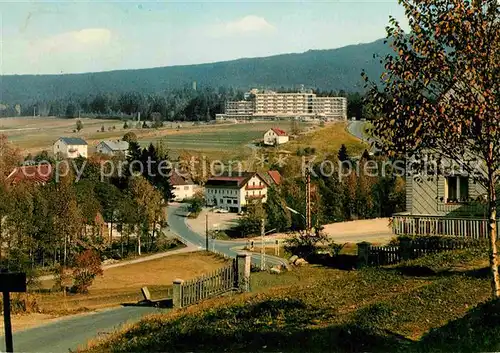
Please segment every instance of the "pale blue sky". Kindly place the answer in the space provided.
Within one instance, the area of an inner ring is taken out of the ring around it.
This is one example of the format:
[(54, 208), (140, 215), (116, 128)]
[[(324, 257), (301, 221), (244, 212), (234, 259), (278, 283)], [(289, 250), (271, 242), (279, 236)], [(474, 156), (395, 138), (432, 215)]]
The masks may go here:
[(0, 70), (2, 74), (14, 74), (69, 73), (191, 64), (305, 51), (312, 49), (330, 49), (352, 44), (369, 42), (384, 37), (389, 14), (404, 21), (404, 13), (396, 0), (376, 1), (372, 0), (358, 1), (194, 1), (162, 2), (156, 1), (136, 2), (122, 1), (100, 1), (0, 2), (2, 41)]

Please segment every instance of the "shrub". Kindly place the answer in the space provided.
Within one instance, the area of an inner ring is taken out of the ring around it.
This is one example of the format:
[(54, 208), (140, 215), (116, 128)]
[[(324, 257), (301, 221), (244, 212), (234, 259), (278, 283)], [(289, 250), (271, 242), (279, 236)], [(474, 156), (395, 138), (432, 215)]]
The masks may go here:
[(131, 142), (137, 142), (137, 135), (133, 132), (128, 132), (123, 136), (122, 140), (130, 143)]
[(323, 233), (319, 233), (314, 236), (308, 235), (302, 232), (299, 232), (286, 240), (284, 247), (285, 251), (293, 255), (296, 255), (302, 258), (306, 258), (312, 255), (317, 253), (319, 249), (327, 242), (327, 237)]
[(205, 203), (205, 201), (204, 197), (202, 193), (196, 193), (192, 199), (187, 200), (188, 204), (188, 211), (192, 214), (196, 215), (196, 216), (201, 212), (203, 207)]
[(337, 257), (339, 256), (341, 251), (345, 246), (347, 243), (342, 244), (336, 243), (336, 242), (332, 240), (328, 245), (328, 247), (332, 256)]
[[(25, 293), (11, 293), (11, 298), (10, 302), (11, 314), (24, 314), (28, 313), (41, 312), (38, 301), (38, 297), (36, 295)], [(2, 297), (0, 297), (0, 313), (3, 313), (3, 306)]]
[(75, 266), (73, 272), (74, 283), (72, 288), (72, 292), (77, 293), (87, 293), (89, 288), (97, 275), (102, 275), (103, 271), (101, 267), (101, 260), (99, 256), (95, 251), (90, 250), (86, 250), (75, 257)]

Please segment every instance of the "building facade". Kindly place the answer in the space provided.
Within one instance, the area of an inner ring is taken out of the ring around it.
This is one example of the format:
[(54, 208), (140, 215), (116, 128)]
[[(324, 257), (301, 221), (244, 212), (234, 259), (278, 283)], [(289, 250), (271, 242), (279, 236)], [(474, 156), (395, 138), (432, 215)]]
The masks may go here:
[(194, 183), (190, 177), (186, 174), (178, 171), (172, 171), (170, 178), (170, 182), (172, 186), (172, 192), (174, 196), (173, 201), (179, 202), (186, 199), (192, 198), (198, 188), (198, 185)]
[(87, 158), (88, 156), (88, 146), (87, 142), (80, 138), (66, 137), (61, 137), (54, 143), (53, 148), (53, 152), (56, 157), (67, 158), (72, 159), (80, 157)]
[(264, 177), (255, 172), (234, 172), (232, 173), (226, 173), (220, 176), (216, 176), (209, 178), (205, 184), (205, 198), (208, 206), (215, 206), (223, 208), (233, 212), (239, 212), (247, 205), (253, 201), (259, 200), (264, 204), (267, 200), (267, 193), (269, 185)]
[(326, 120), (347, 120), (347, 99), (343, 97), (318, 97), (311, 91), (304, 91), (293, 93), (280, 93), (272, 91), (263, 91), (253, 90), (245, 96), (247, 100), (241, 101), (231, 101), (226, 103), (226, 110), (224, 116), (227, 118), (245, 118), (249, 119), (256, 118), (295, 118), (314, 117)]

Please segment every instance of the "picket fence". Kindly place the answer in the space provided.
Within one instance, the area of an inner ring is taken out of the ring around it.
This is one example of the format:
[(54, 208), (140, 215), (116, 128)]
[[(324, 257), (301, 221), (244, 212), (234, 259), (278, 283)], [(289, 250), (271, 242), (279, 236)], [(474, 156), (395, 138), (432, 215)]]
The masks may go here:
[(214, 271), (213, 272), (191, 280), (185, 281), (181, 286), (181, 305), (184, 307), (198, 303), (203, 300), (215, 297), (237, 289), (237, 275), (236, 260), (233, 260), (232, 264)]
[(364, 243), (367, 247), (368, 254), (367, 259), (368, 265), (390, 265), (398, 263), (404, 260), (408, 260), (418, 258), (427, 255), (447, 251), (488, 246), (487, 239), (475, 239), (453, 238), (431, 238), (427, 239), (413, 239), (415, 240), (405, 239), (401, 240), (399, 246), (373, 246), (368, 243)]

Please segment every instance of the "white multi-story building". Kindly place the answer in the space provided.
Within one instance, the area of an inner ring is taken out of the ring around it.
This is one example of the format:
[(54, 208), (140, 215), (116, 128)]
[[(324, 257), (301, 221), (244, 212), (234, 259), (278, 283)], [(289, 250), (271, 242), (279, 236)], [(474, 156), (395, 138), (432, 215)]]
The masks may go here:
[(254, 200), (259, 200), (264, 204), (267, 200), (267, 194), (269, 183), (266, 179), (258, 173), (254, 172), (234, 172), (230, 173), (226, 173), (220, 176), (216, 176), (209, 178), (205, 184), (205, 198), (208, 206), (216, 206), (227, 209), (232, 212), (239, 212), (248, 204)]
[(61, 137), (54, 143), (53, 148), (54, 156), (62, 158), (68, 158), (72, 159), (76, 158), (81, 157), (87, 158), (88, 154), (88, 146), (87, 142), (80, 138), (68, 137)]
[(347, 120), (347, 99), (343, 97), (318, 97), (311, 91), (304, 91), (293, 93), (279, 93), (272, 91), (265, 91), (261, 92), (253, 90), (246, 96), (248, 100), (235, 102), (227, 102), (225, 116), (227, 118), (286, 118), (316, 117), (328, 120)]
[(254, 110), (254, 102), (252, 101), (242, 100), (244, 101), (232, 101), (226, 102), (225, 108), (225, 112), (227, 115), (234, 116), (248, 116), (253, 114)]

